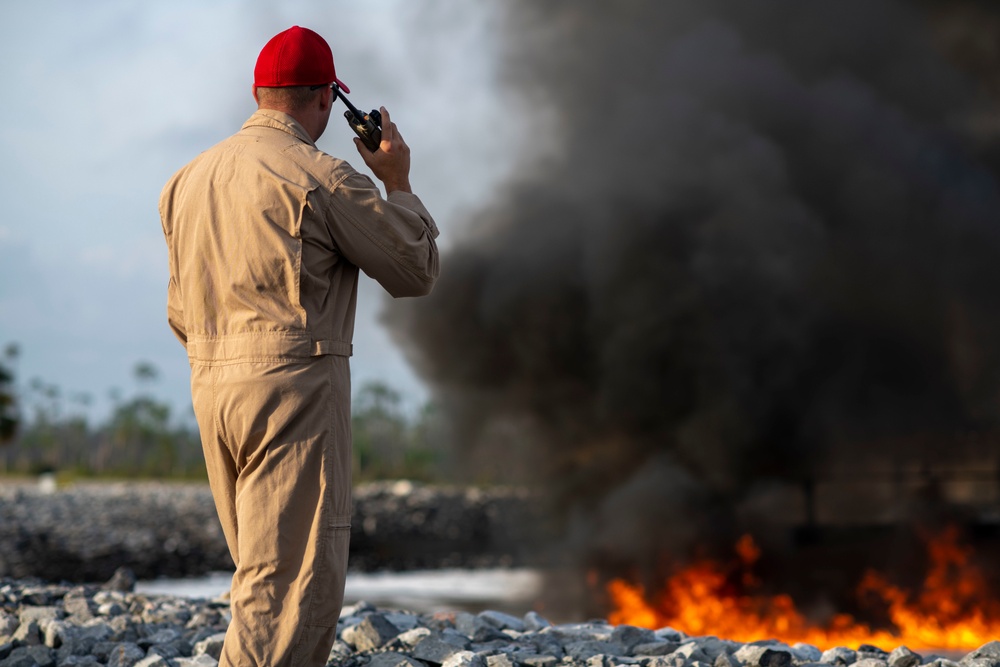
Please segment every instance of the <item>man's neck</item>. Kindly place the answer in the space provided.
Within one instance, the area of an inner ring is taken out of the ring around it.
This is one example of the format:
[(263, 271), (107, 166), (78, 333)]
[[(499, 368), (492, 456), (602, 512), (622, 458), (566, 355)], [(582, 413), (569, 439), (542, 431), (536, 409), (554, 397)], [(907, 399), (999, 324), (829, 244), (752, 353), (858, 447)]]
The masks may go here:
[(308, 111), (296, 110), (275, 106), (267, 106), (259, 104), (257, 110), (271, 110), (280, 112), (290, 116), (303, 127), (309, 136), (314, 142), (318, 140), (322, 133), (321, 126), (316, 115)]

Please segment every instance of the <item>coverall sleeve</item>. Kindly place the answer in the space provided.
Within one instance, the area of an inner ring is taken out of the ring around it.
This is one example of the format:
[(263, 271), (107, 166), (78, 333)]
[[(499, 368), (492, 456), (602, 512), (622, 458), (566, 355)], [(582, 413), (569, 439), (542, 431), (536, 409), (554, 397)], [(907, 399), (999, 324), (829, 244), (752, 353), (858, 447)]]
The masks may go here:
[(439, 235), (434, 220), (416, 195), (402, 192), (392, 192), (385, 199), (371, 179), (354, 171), (338, 185), (333, 194), (327, 216), (328, 225), (341, 254), (375, 280), (394, 297), (421, 296), (430, 293), (439, 272), (438, 248), (434, 239)]
[(187, 346), (187, 337), (184, 322), (180, 293), (172, 271), (168, 284), (167, 312), (169, 325), (174, 334), (186, 349)]
[(167, 313), (168, 323), (174, 334), (186, 349), (187, 345), (187, 337), (184, 320), (181, 296), (177, 280), (176, 258), (172, 243), (172, 230), (168, 220), (170, 183), (161, 195), (159, 207), (162, 228), (168, 251), (168, 259), (169, 275), (167, 301)]

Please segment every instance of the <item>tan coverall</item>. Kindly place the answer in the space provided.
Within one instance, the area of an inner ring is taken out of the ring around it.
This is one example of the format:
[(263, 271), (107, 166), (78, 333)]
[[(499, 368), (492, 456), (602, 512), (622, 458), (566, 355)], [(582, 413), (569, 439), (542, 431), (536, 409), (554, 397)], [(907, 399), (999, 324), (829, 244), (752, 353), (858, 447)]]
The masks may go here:
[(396, 297), (428, 294), (438, 273), (437, 228), (417, 196), (394, 191), (384, 200), (374, 183), (344, 162), (321, 152), (293, 117), (273, 110), (258, 110), (238, 133), (196, 157), (167, 183), (160, 198), (160, 215), (169, 253), (168, 322), (187, 350), (191, 367), (191, 390), (214, 499), (236, 568), (231, 595), (232, 617), (220, 665), (324, 665), (329, 656), (343, 599), (351, 515), (350, 358), (359, 267)]

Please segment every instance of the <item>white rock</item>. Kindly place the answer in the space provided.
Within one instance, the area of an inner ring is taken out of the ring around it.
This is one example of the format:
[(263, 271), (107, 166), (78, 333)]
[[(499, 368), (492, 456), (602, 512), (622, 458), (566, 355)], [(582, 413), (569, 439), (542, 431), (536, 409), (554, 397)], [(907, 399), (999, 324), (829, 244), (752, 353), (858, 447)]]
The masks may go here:
[(471, 651), (460, 651), (446, 658), (440, 667), (482, 667), (485, 663), (482, 657)]
[(399, 634), (396, 639), (402, 643), (402, 644), (411, 648), (417, 644), (421, 640), (431, 634), (431, 630), (425, 627), (418, 627)]
[(217, 667), (219, 662), (207, 654), (202, 654), (191, 658), (178, 658), (172, 659), (176, 667)]

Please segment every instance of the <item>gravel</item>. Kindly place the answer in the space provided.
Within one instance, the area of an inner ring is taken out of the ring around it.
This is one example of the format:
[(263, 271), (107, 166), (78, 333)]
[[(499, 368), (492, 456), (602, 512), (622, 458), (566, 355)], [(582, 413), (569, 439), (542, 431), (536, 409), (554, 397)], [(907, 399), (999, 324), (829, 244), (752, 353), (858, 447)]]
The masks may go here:
[[(673, 628), (650, 630), (628, 626), (612, 626), (601, 620), (555, 626), (533, 611), (520, 617), (497, 611), (419, 614), (403, 610), (380, 609), (362, 601), (344, 609), (329, 664), (347, 667), (762, 667), (819, 667), (824, 664), (863, 667), (1000, 667), (1000, 642), (993, 641), (963, 656), (922, 655), (900, 646), (888, 652), (872, 646), (828, 648), (763, 641), (744, 644), (715, 637), (689, 637)], [(102, 665), (121, 667), (216, 667), (230, 615), (227, 599), (192, 599), (134, 593), (128, 589), (132, 577), (122, 573), (104, 586), (47, 583), (39, 580), (0, 579), (0, 667), (94, 667)]]
[[(49, 581), (105, 581), (120, 567), (127, 567), (141, 579), (193, 576), (234, 569), (209, 490), (205, 484), (131, 483), (78, 484), (53, 491), (34, 485), (0, 484), (0, 577), (36, 577)], [(532, 532), (538, 525), (529, 496), (520, 490), (434, 487), (402, 482), (361, 485), (355, 488), (350, 563), (358, 571), (520, 566), (533, 565)]]

